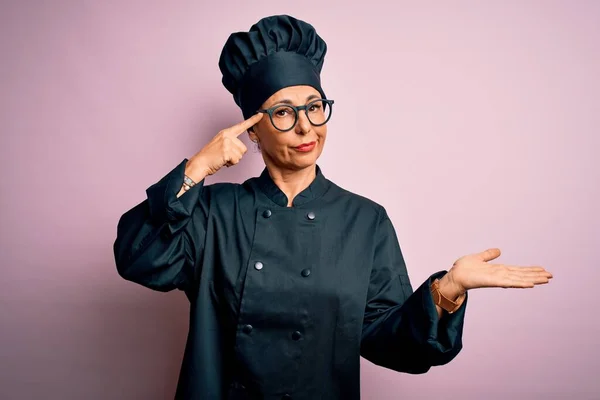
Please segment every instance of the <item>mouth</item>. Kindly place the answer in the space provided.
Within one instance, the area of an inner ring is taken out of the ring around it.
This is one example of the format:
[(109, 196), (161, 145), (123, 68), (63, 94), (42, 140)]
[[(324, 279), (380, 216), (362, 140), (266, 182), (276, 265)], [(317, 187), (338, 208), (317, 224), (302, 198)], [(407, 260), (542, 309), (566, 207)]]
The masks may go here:
[(301, 145), (294, 148), (295, 149), (298, 151), (303, 152), (308, 152), (314, 149), (316, 145), (316, 141), (312, 141), (312, 142), (301, 144)]

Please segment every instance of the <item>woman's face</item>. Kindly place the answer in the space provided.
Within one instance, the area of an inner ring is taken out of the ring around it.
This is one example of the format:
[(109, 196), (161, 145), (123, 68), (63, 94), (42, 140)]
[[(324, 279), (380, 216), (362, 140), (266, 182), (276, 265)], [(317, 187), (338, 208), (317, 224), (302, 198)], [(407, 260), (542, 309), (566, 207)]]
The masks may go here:
[[(295, 126), (289, 131), (281, 132), (274, 127), (268, 115), (264, 116), (253, 128), (249, 133), (251, 140), (259, 143), (264, 160), (267, 165), (290, 170), (300, 170), (314, 165), (321, 154), (325, 143), (327, 132), (327, 126), (314, 126), (310, 123), (304, 110), (300, 110), (298, 114), (298, 120)], [(296, 106), (306, 105), (315, 99), (321, 98), (319, 92), (311, 86), (294, 86), (282, 89), (274, 94), (262, 104), (261, 109), (267, 109), (276, 106), (290, 104)], [(285, 111), (273, 115), (274, 120), (278, 121), (287, 118)]]

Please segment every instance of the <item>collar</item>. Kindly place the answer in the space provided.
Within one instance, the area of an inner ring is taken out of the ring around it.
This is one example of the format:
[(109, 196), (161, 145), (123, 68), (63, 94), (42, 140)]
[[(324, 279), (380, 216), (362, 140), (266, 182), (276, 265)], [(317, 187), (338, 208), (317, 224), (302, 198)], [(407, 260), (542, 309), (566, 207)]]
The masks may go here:
[[(316, 169), (316, 176), (312, 183), (295, 197), (293, 201), (293, 206), (299, 206), (307, 203), (324, 195), (330, 185), (329, 181), (323, 175), (319, 166), (317, 164)], [(260, 188), (273, 202), (282, 207), (286, 207), (288, 202), (288, 198), (275, 183), (271, 177), (266, 166), (257, 181)]]

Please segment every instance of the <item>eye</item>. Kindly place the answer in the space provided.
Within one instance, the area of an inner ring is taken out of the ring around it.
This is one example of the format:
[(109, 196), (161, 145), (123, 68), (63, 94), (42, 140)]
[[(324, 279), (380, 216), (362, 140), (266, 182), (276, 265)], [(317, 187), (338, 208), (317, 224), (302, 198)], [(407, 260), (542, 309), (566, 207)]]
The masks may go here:
[(293, 116), (294, 110), (287, 106), (281, 106), (283, 107), (279, 107), (273, 112), (273, 116), (277, 117), (278, 118), (287, 118), (291, 116)]
[(310, 112), (319, 112), (322, 107), (320, 103), (315, 103), (311, 105), (308, 110)]

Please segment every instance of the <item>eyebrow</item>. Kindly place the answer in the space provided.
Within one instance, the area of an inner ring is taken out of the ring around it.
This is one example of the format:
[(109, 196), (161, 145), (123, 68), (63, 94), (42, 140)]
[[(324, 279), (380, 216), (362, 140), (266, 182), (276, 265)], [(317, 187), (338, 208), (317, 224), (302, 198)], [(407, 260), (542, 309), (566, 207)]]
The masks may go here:
[[(293, 105), (293, 103), (291, 100), (287, 99), (285, 99), (278, 101), (269, 107), (272, 107), (281, 104), (286, 104)], [(307, 102), (313, 99), (318, 99), (321, 97), (315, 94), (312, 94), (306, 98), (306, 102)]]

